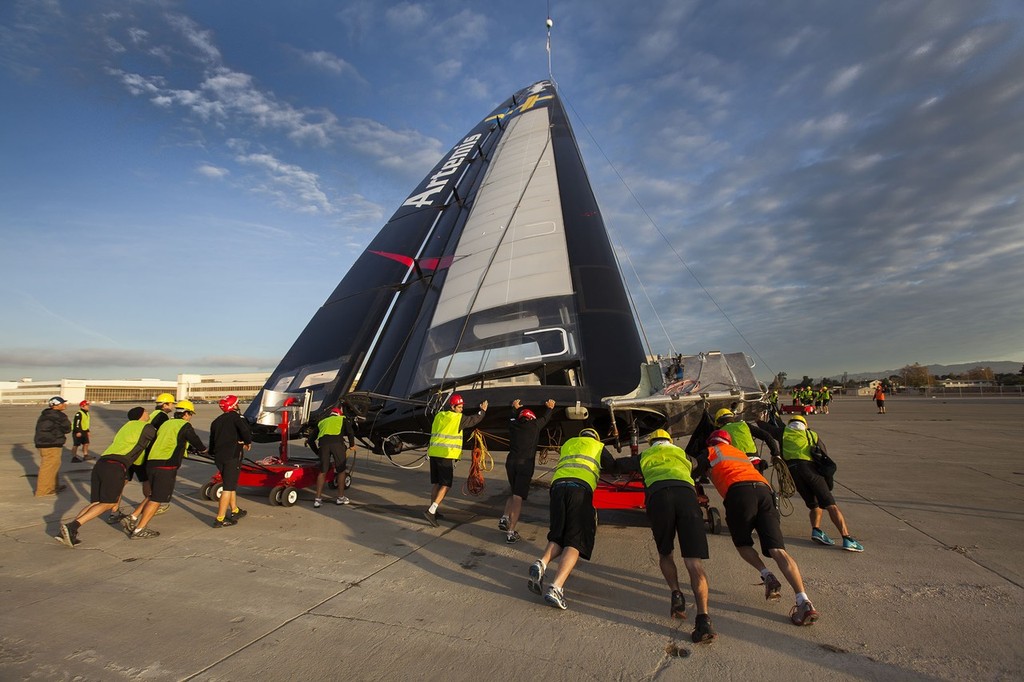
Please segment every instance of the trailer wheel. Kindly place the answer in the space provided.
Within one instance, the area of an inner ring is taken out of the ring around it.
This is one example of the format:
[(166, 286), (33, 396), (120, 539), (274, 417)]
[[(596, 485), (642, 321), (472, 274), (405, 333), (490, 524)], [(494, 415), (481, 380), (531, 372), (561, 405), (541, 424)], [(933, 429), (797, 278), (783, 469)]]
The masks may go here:
[(217, 483), (212, 485), (211, 486), (209, 492), (209, 499), (215, 501), (219, 501), (223, 493), (224, 487), (223, 483)]
[(344, 478), (344, 489), (346, 490), (350, 488), (352, 484), (352, 476), (350, 472), (346, 472)]
[(210, 495), (210, 489), (213, 483), (207, 482), (201, 489), (201, 494), (205, 499), (210, 500), (212, 499)]
[(721, 516), (717, 508), (709, 508), (708, 513), (708, 523), (710, 532), (716, 535), (720, 533), (721, 529)]
[(282, 503), (281, 497), (284, 490), (284, 486), (276, 486), (270, 491), (269, 498), (270, 503), (273, 504), (281, 505)]
[(299, 498), (299, 494), (298, 489), (291, 487), (286, 487), (281, 494), (281, 505), (289, 507), (295, 505)]

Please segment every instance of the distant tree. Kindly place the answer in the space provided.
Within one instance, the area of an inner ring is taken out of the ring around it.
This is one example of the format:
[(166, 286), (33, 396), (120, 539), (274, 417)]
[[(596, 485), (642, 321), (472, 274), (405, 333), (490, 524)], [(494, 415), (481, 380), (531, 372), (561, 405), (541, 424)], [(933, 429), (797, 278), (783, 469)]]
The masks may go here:
[(981, 366), (970, 369), (964, 377), (969, 380), (984, 381), (992, 381), (994, 378), (994, 373), (990, 367), (979, 367)]
[(813, 380), (805, 374), (800, 382), (797, 387), (802, 388), (814, 385), (813, 384)]
[(930, 385), (930, 376), (926, 367), (922, 366), (917, 362), (912, 365), (904, 366), (900, 371), (899, 377), (905, 386), (910, 387), (925, 387)]
[(1020, 371), (1018, 373), (1019, 375), (1024, 376), (1024, 365), (1022, 365), (1022, 367)]
[(771, 389), (778, 390), (784, 386), (785, 382), (788, 377), (787, 373), (783, 371), (778, 373), (775, 377), (770, 387)]

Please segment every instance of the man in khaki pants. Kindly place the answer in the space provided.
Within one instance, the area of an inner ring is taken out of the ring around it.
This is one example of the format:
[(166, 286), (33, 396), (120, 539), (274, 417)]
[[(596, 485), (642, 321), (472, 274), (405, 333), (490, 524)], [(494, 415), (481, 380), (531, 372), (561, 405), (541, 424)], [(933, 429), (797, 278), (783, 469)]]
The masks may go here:
[(67, 485), (58, 485), (57, 478), (61, 462), (62, 451), (67, 435), (72, 429), (70, 421), (64, 412), (67, 403), (61, 396), (54, 396), (48, 402), (48, 407), (42, 411), (37, 421), (34, 439), (35, 448), (39, 449), (41, 460), (35, 495), (39, 497), (58, 493), (65, 489)]

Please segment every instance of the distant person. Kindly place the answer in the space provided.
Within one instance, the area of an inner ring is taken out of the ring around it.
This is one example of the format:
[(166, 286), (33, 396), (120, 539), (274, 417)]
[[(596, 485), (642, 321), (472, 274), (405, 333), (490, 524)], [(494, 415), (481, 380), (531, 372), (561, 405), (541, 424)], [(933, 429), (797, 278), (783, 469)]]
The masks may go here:
[[(134, 510), (127, 514), (121, 513), (119, 508), (114, 510), (108, 517), (108, 523), (116, 523), (122, 521), (127, 517), (138, 519), (151, 495), (152, 489), (147, 472), (147, 459), (153, 444), (151, 444), (141, 453), (137, 457), (129, 468), (128, 475), (129, 482), (134, 476), (142, 485), (143, 498)], [(169, 393), (161, 393), (155, 399), (155, 408), (150, 414), (148, 419), (150, 424), (158, 431), (162, 425), (169, 420), (174, 411), (176, 401), (174, 396)], [(159, 514), (165, 512), (169, 506), (160, 505), (155, 513)]]
[(798, 565), (786, 551), (781, 526), (781, 518), (774, 504), (772, 489), (769, 483), (752, 465), (744, 452), (732, 446), (729, 432), (718, 430), (711, 433), (706, 443), (708, 447), (698, 457), (698, 470), (708, 465), (711, 480), (722, 497), (726, 513), (726, 521), (736, 550), (745, 561), (760, 572), (765, 588), (765, 600), (775, 600), (780, 598), (781, 583), (762, 561), (753, 546), (752, 532), (756, 530), (762, 555), (773, 558), (796, 595), (796, 603), (790, 614), (790, 621), (796, 625), (809, 625), (817, 620), (818, 614), (806, 593)]
[(673, 444), (671, 435), (663, 429), (658, 429), (649, 435), (649, 447), (640, 453), (638, 462), (632, 458), (619, 459), (619, 470), (626, 470), (631, 464), (638, 467), (643, 476), (645, 487), (646, 512), (650, 522), (659, 557), (659, 567), (671, 592), (670, 613), (672, 618), (685, 619), (685, 599), (680, 587), (677, 567), (673, 557), (676, 538), (688, 574), (697, 612), (691, 638), (694, 643), (712, 642), (717, 636), (710, 618), (708, 604), (709, 587), (703, 561), (709, 557), (703, 516), (700, 508), (692, 474), (692, 464), (685, 451)]
[(883, 386), (880, 382), (875, 390), (873, 398), (876, 404), (878, 414), (886, 414), (885, 399), (886, 398)]
[(92, 470), (91, 483), (90, 503), (82, 509), (72, 522), (60, 526), (60, 535), (55, 538), (66, 546), (73, 548), (80, 543), (78, 533), (82, 525), (108, 511), (114, 512), (117, 508), (125, 483), (128, 468), (134, 460), (156, 437), (156, 430), (146, 419), (147, 414), (144, 408), (140, 406), (127, 411), (128, 422), (119, 429), (110, 445), (98, 459)]
[[(87, 461), (91, 458), (89, 454), (90, 438), (90, 403), (86, 400), (82, 400), (79, 404), (79, 409), (74, 416), (72, 424), (72, 442), (73, 442), (71, 463), (77, 463)], [(80, 445), (82, 448), (82, 456), (78, 457), (78, 449)]]
[[(346, 419), (341, 405), (330, 409), (330, 413), (316, 424), (316, 436), (311, 430), (306, 444), (320, 457), (320, 471), (317, 477), (316, 492), (313, 506), (318, 509), (322, 504), (322, 493), (328, 471), (333, 461), (335, 469), (335, 480), (338, 485), (337, 505), (345, 505), (351, 502), (345, 494), (344, 482), (347, 463), (347, 452), (355, 452), (355, 434), (351, 421)], [(348, 449), (344, 446), (347, 438)]]
[(229, 395), (218, 402), (222, 413), (210, 423), (209, 450), (221, 475), (223, 486), (216, 518), (212, 527), (218, 528), (234, 525), (248, 512), (238, 507), (236, 494), (241, 468), (241, 462), (244, 452), (251, 449), (252, 441), (251, 431), (248, 422), (239, 414), (239, 399), (233, 395)]
[(825, 415), (828, 415), (830, 410), (829, 406), (832, 401), (832, 395), (829, 387), (823, 385), (819, 393), (819, 398), (820, 396), (822, 410)]
[(817, 434), (809, 429), (805, 418), (801, 415), (794, 415), (784, 429), (760, 420), (759, 425), (773, 434), (782, 445), (782, 456), (793, 479), (796, 489), (808, 508), (812, 531), (811, 540), (819, 544), (830, 546), (836, 544), (820, 527), (823, 507), (827, 510), (832, 521), (842, 536), (844, 550), (855, 552), (864, 552), (863, 546), (850, 535), (844, 516), (839, 508), (825, 479), (817, 470), (811, 456), (811, 448), (816, 445), (827, 452), (824, 443)]
[(511, 544), (520, 541), (520, 535), (516, 529), (523, 503), (527, 499), (531, 482), (535, 471), (536, 452), (540, 434), (552, 417), (555, 401), (550, 399), (545, 402), (545, 411), (538, 415), (534, 411), (522, 406), (520, 400), (516, 399), (512, 404), (514, 415), (509, 424), (509, 449), (505, 467), (511, 491), (510, 495), (498, 524), (499, 529), (506, 533), (506, 543)]
[(62, 450), (72, 426), (65, 413), (67, 401), (63, 397), (55, 396), (48, 400), (47, 406), (38, 417), (35, 428), (34, 443), (40, 454), (40, 466), (36, 485), (35, 496), (40, 497), (56, 494), (66, 489), (66, 485), (57, 482), (62, 457)]
[[(616, 469), (616, 460), (604, 446), (597, 432), (591, 428), (585, 428), (575, 437), (569, 439), (562, 445), (559, 460), (554, 470), (549, 494), (550, 528), (547, 538), (548, 542), (542, 557), (531, 565), (527, 585), (531, 592), (542, 596), (549, 605), (564, 610), (568, 608), (564, 595), (564, 585), (580, 558), (590, 560), (596, 536), (596, 511), (593, 505), (593, 495), (602, 469)], [(545, 588), (544, 579), (549, 563), (560, 558), (555, 578)]]
[(455, 464), (462, 455), (464, 437), (463, 431), (476, 425), (484, 419), (488, 405), (486, 400), (480, 404), (478, 413), (472, 416), (463, 415), (464, 401), (460, 394), (454, 393), (450, 397), (447, 408), (440, 411), (434, 417), (428, 449), (428, 455), (430, 466), (430, 481), (432, 485), (431, 504), (424, 513), (426, 520), (433, 526), (439, 526), (437, 512), (447, 492), (453, 484)]
[(161, 425), (150, 450), (147, 462), (147, 473), (151, 486), (152, 492), (139, 517), (130, 516), (122, 521), (129, 538), (153, 538), (159, 536), (159, 532), (148, 528), (149, 523), (161, 504), (169, 504), (174, 491), (177, 473), (190, 446), (199, 453), (205, 453), (207, 449), (190, 423), (195, 414), (195, 406), (191, 401), (181, 400), (175, 406), (174, 416)]
[(750, 459), (752, 464), (762, 473), (768, 468), (769, 462), (760, 458), (754, 438), (760, 439), (768, 448), (771, 458), (779, 457), (780, 453), (779, 445), (770, 433), (756, 425), (752, 425), (742, 420), (731, 410), (727, 408), (722, 408), (715, 413), (715, 425), (720, 429), (727, 431), (730, 435), (733, 446), (745, 452)]

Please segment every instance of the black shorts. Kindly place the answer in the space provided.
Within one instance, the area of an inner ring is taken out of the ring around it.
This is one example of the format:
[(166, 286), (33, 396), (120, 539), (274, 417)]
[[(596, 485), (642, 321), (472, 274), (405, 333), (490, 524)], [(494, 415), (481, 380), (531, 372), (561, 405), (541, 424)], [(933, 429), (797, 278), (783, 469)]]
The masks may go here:
[(696, 558), (707, 559), (709, 555), (703, 516), (697, 498), (695, 489), (688, 485), (661, 488), (648, 496), (646, 512), (651, 525), (658, 552), (663, 556), (672, 555), (675, 538), (678, 537), (681, 555), (685, 558)]
[(126, 481), (125, 474), (126, 470), (118, 461), (102, 458), (93, 467), (91, 478), (91, 489), (90, 502), (95, 503), (112, 504), (118, 502), (123, 490)]
[(824, 478), (817, 471), (812, 462), (804, 460), (787, 463), (797, 491), (804, 501), (808, 509), (825, 508), (835, 505), (835, 500)]
[(524, 462), (507, 461), (505, 466), (508, 481), (511, 487), (512, 494), (526, 500), (528, 496), (530, 486), (535, 470), (535, 460), (523, 461)]
[(593, 491), (583, 482), (557, 482), (550, 488), (550, 530), (547, 537), (549, 542), (553, 542), (562, 547), (574, 547), (582, 558), (589, 561), (593, 550), (596, 533), (596, 512), (593, 505)]
[(344, 438), (338, 437), (326, 437), (321, 439), (318, 444), (319, 448), (320, 466), (322, 472), (326, 474), (333, 462), (336, 471), (344, 471), (347, 463), (347, 452)]
[(241, 460), (237, 457), (221, 460), (215, 459), (216, 466), (221, 475), (223, 484), (223, 491), (232, 492), (237, 490), (240, 474)]
[(149, 465), (147, 471), (152, 488), (150, 497), (150, 501), (157, 502), (162, 504), (169, 503), (173, 494), (178, 468), (165, 468)]
[(139, 465), (133, 464), (128, 468), (127, 480), (132, 480), (133, 475), (140, 483), (144, 483), (149, 480), (146, 463)]
[(73, 443), (74, 446), (78, 446), (85, 445), (90, 443), (89, 432), (85, 430), (81, 436), (72, 435)]
[(876, 405), (878, 408), (882, 408), (884, 407), (885, 401), (883, 400), (876, 400)]
[(455, 464), (456, 460), (452, 459), (435, 457), (429, 457), (430, 463), (430, 483), (449, 488), (453, 486)]
[(724, 503), (726, 521), (735, 547), (753, 547), (752, 531), (757, 530), (762, 554), (767, 557), (772, 549), (785, 549), (779, 513), (775, 507), (771, 488), (764, 483), (756, 482), (738, 482), (729, 487)]

